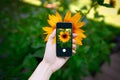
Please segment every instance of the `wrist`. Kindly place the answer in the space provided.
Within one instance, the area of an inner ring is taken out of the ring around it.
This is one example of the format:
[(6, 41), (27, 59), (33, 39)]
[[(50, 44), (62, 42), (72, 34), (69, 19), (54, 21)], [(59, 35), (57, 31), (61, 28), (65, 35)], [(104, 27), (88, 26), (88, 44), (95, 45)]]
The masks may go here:
[(45, 66), (43, 67), (48, 70), (47, 71), (51, 74), (53, 73), (52, 68), (51, 70), (51, 65), (44, 60), (42, 60), (41, 64)]
[(41, 77), (39, 80), (49, 80), (50, 76), (52, 75), (52, 71), (49, 64), (47, 63), (43, 60), (42, 61), (38, 66), (39, 67), (41, 67), (42, 64), (42, 70), (39, 72), (42, 72)]
[(35, 71), (34, 71), (32, 75), (29, 79), (30, 80), (49, 80), (50, 76), (52, 75), (52, 71), (49, 64), (48, 64), (43, 60), (37, 67)]

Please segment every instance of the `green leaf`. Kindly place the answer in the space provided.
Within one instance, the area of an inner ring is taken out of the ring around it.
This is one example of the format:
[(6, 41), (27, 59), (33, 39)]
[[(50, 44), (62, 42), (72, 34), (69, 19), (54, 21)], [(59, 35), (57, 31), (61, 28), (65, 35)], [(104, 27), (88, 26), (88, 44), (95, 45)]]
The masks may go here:
[(98, 4), (103, 5), (104, 1), (105, 0), (97, 0)]
[(23, 62), (23, 67), (29, 69), (29, 70), (33, 70), (37, 65), (37, 62), (35, 58), (30, 54), (26, 56)]
[(33, 55), (34, 57), (38, 57), (43, 58), (45, 50), (44, 46), (43, 48), (41, 48), (34, 53)]

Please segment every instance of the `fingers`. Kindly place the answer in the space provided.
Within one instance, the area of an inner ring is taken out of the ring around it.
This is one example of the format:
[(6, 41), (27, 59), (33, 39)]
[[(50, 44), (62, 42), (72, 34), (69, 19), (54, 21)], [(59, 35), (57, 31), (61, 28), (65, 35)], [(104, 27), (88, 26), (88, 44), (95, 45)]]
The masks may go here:
[(56, 28), (49, 37), (49, 40), (53, 40), (53, 39), (56, 35)]
[(73, 38), (77, 37), (77, 34), (75, 33), (71, 34), (73, 35)]
[(74, 55), (76, 52), (76, 44), (72, 44), (72, 51)]
[(76, 44), (73, 44), (72, 47), (74, 49), (76, 49)]
[(72, 50), (72, 53), (75, 54), (76, 52), (76, 50)]
[(72, 39), (72, 43), (75, 44), (76, 44), (76, 43), (75, 39)]
[(72, 50), (72, 53), (75, 54), (76, 52), (76, 42), (73, 38)]
[(77, 34), (75, 33), (73, 33), (73, 37), (72, 42), (73, 43), (72, 46), (72, 53), (75, 54), (76, 52), (76, 40), (73, 38), (77, 37)]

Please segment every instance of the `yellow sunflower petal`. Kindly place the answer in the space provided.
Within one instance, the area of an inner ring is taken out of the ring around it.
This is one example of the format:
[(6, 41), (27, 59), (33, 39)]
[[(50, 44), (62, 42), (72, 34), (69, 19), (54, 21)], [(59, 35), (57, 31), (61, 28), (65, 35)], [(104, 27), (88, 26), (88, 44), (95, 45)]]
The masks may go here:
[(54, 21), (52, 20), (57, 21), (60, 20), (54, 15), (49, 15), (49, 20)]
[(54, 29), (56, 27), (56, 23), (50, 20), (48, 20), (49, 25)]
[(64, 34), (64, 32), (60, 32), (60, 35)]
[(51, 34), (53, 30), (51, 27), (44, 27), (42, 28), (47, 34)]
[(78, 37), (76, 37), (75, 40), (76, 40), (76, 44), (82, 45), (82, 40)]
[[(49, 19), (48, 22), (51, 26), (51, 27), (55, 28), (57, 22), (59, 22), (59, 19), (55, 17), (55, 18), (51, 15), (49, 15)], [(52, 22), (52, 23), (51, 24), (51, 22)]]
[(59, 13), (57, 11), (56, 14), (56, 16), (58, 19), (60, 23), (62, 20), (62, 19)]
[(77, 23), (81, 17), (81, 16), (79, 12), (75, 14), (71, 19), (72, 22)]
[(70, 20), (71, 16), (71, 12), (69, 11), (68, 11), (65, 16), (64, 21), (64, 22), (68, 22)]
[(48, 34), (45, 39), (44, 41), (48, 41), (48, 39), (50, 35), (51, 34)]
[(82, 38), (86, 38), (86, 37), (83, 33), (82, 31), (84, 31), (79, 29), (77, 30), (76, 31), (76, 35), (77, 33), (79, 37)]
[(49, 20), (54, 20), (55, 18), (55, 16), (53, 15), (49, 15)]
[(75, 29), (75, 33), (78, 32), (76, 33), (81, 33), (86, 32), (84, 30), (80, 29)]
[(49, 19), (48, 22), (51, 27), (54, 28), (56, 27), (56, 23), (58, 22), (62, 22), (62, 19), (58, 12), (56, 12), (56, 16), (54, 15), (49, 15)]
[(79, 28), (85, 25), (85, 22), (79, 22), (76, 24), (77, 28)]

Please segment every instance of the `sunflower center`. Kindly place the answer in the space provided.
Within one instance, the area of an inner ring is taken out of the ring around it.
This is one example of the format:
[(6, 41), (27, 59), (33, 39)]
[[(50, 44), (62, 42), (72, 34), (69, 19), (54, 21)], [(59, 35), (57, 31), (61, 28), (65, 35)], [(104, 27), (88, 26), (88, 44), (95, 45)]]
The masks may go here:
[(62, 35), (63, 38), (67, 38), (67, 35), (65, 34)]

